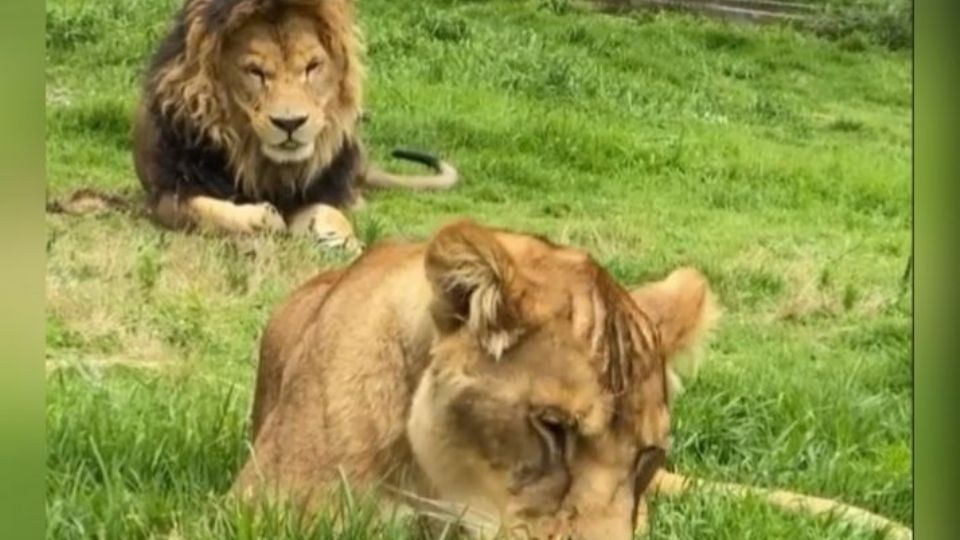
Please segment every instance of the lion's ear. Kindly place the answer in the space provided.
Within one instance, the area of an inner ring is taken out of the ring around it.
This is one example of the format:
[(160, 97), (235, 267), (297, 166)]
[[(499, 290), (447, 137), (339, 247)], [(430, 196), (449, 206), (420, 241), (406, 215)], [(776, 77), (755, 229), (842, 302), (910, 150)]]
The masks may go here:
[(425, 263), (426, 274), (434, 290), (432, 313), (439, 330), (446, 333), (466, 326), (487, 352), (497, 359), (515, 343), (522, 330), (519, 303), (522, 279), (517, 273), (514, 261), (492, 231), (468, 221), (462, 221), (444, 227), (437, 233), (428, 246)]
[(674, 271), (663, 280), (648, 284), (631, 292), (634, 301), (653, 321), (660, 333), (661, 343), (667, 358), (674, 358), (677, 354), (690, 351), (696, 347), (714, 326), (719, 315), (719, 311), (705, 276), (694, 268), (682, 268)]

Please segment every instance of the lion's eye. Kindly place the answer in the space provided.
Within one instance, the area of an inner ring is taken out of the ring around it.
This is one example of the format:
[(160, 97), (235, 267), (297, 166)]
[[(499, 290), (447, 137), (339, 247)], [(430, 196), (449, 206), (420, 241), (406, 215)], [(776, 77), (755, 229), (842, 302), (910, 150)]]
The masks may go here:
[(312, 59), (308, 64), (305, 71), (308, 76), (322, 65), (319, 59)]
[(258, 79), (261, 84), (264, 84), (266, 81), (266, 73), (259, 67), (255, 65), (249, 65), (245, 68), (245, 72), (249, 75)]

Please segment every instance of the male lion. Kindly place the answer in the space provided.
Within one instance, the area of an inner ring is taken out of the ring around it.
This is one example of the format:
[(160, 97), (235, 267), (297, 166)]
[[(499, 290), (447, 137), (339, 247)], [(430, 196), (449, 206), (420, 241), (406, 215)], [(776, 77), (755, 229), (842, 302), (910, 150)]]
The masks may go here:
[(277, 231), (311, 234), (324, 245), (337, 246), (355, 241), (352, 227), (341, 212), (361, 203), (361, 186), (437, 189), (453, 186), (458, 176), (451, 166), (423, 153), (397, 151), (394, 155), (433, 166), (439, 172), (433, 176), (401, 176), (366, 167), (356, 129), (360, 115), (362, 68), (351, 0), (186, 0), (170, 33), (159, 48), (148, 71), (135, 122), (135, 166), (154, 218), (168, 227), (200, 226), (228, 232)]
[[(594, 540), (627, 540), (645, 521), (644, 495), (648, 488), (674, 494), (689, 488), (682, 477), (661, 470), (668, 445), (671, 364), (675, 356), (698, 345), (716, 315), (708, 284), (699, 272), (688, 268), (628, 293), (585, 253), (534, 237), (461, 222), (444, 227), (427, 243), (377, 245), (348, 267), (322, 273), (295, 291), (273, 314), (263, 335), (252, 416), (253, 453), (235, 481), (234, 492), (246, 497), (272, 495), (318, 510), (343, 474), (355, 486), (379, 485), (398, 502), (415, 505), (430, 501), (466, 505), (479, 516), (494, 516), (481, 530), (525, 531), (530, 537)], [(757, 494), (787, 508), (838, 512), (871, 525), (890, 526), (883, 518), (833, 502), (742, 486), (714, 485), (737, 494)]]

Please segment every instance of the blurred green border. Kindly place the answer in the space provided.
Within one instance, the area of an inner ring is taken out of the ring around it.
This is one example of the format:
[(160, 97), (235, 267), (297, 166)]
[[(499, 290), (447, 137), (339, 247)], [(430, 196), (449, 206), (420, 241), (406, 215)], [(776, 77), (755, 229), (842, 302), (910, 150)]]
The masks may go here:
[(958, 115), (956, 97), (958, 36), (956, 28), (960, 7), (956, 2), (927, 1), (915, 3), (915, 22), (914, 227), (915, 268), (914, 283), (914, 392), (915, 538), (957, 538), (956, 524), (951, 524), (951, 512), (956, 506), (956, 436), (953, 432), (958, 422), (947, 399), (956, 394), (958, 360), (947, 345), (947, 336), (956, 338), (960, 313), (954, 300), (959, 288), (954, 273), (957, 242), (960, 171), (957, 167), (956, 119)]
[(4, 241), (0, 264), (0, 297), (3, 307), (0, 323), (0, 412), (0, 476), (0, 537), (14, 539), (42, 538), (44, 518), (44, 378), (43, 355), (44, 316), (44, 161), (44, 1), (0, 1), (0, 74), (0, 103), (4, 104), (0, 110), (0, 228)]
[[(40, 538), (43, 534), (44, 458), (43, 417), (44, 233), (43, 209), (44, 191), (44, 3), (32, 0), (0, 2), (0, 48), (3, 68), (0, 164), (0, 216), (5, 244), (0, 285), (0, 298), (5, 300), (0, 332), (2, 397), (0, 463), (4, 464), (0, 519), (3, 538)], [(956, 443), (946, 428), (958, 425), (946, 400), (955, 392), (958, 359), (948, 350), (945, 337), (957, 331), (960, 312), (951, 300), (958, 287), (945, 259), (956, 252), (960, 193), (960, 170), (956, 167), (957, 139), (950, 139), (957, 118), (955, 74), (960, 41), (956, 27), (960, 3), (927, 1), (916, 3), (914, 224), (915, 228), (915, 429), (916, 537), (920, 540), (955, 537), (950, 521), (956, 487), (952, 465)]]

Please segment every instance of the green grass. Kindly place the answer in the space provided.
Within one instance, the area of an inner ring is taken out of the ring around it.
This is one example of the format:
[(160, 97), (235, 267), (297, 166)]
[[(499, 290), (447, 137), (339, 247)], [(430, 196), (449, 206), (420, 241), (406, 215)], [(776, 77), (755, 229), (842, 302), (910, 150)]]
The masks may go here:
[[(726, 310), (708, 362), (675, 407), (673, 465), (709, 478), (783, 487), (845, 500), (909, 524), (912, 520), (910, 310), (901, 278), (910, 248), (911, 67), (908, 54), (868, 44), (853, 48), (790, 28), (734, 26), (679, 15), (615, 17), (518, 0), (478, 2), (369, 0), (359, 3), (370, 64), (364, 134), (373, 157), (381, 159), (397, 144), (436, 150), (459, 166), (464, 183), (449, 194), (377, 193), (357, 220), (363, 237), (422, 237), (456, 215), (537, 233), (587, 248), (626, 284), (658, 276), (681, 264), (694, 264), (706, 270)], [(47, 363), (61, 368), (48, 375), (47, 427), (48, 447), (47, 508), (48, 538), (332, 538), (329, 523), (304, 531), (281, 512), (248, 513), (220, 499), (247, 452), (245, 440), (258, 334), (273, 305), (304, 278), (343, 259), (319, 253), (309, 242), (283, 238), (223, 240), (162, 232), (147, 223), (112, 214), (104, 217), (47, 219)], [(49, 192), (55, 197), (81, 186), (120, 188), (136, 185), (130, 158), (130, 120), (141, 68), (176, 5), (175, 0), (50, 0), (47, 7), (47, 161)], [(752, 501), (738, 502), (698, 494), (656, 502), (653, 538), (867, 538), (871, 535), (835, 523), (784, 514)], [(351, 515), (345, 538), (403, 537), (406, 531), (358, 510)]]

